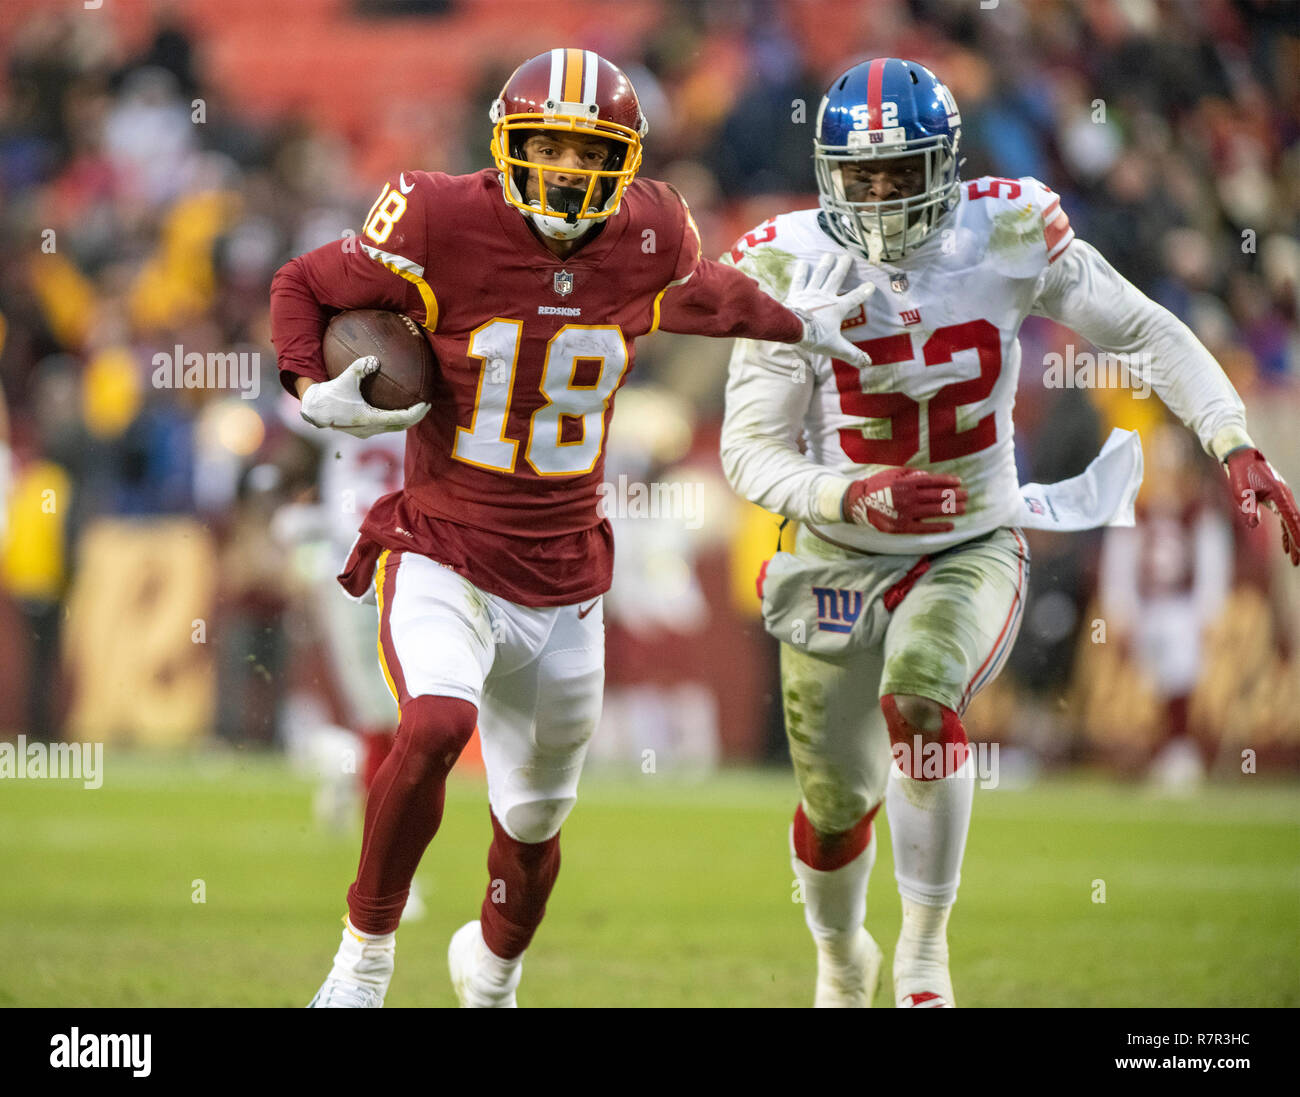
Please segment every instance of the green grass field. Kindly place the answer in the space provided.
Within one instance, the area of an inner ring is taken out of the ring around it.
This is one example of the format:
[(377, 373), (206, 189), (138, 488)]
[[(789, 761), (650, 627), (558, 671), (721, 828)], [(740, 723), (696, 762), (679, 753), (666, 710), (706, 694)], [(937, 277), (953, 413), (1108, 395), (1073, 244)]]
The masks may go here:
[[(274, 759), (236, 755), (180, 761), (108, 755), (104, 787), (88, 791), (71, 781), (3, 781), (0, 796), (0, 1006), (302, 1006), (322, 981), (338, 942), (345, 890), (355, 869), (360, 834), (326, 835), (311, 823), (311, 787)], [(1025, 790), (980, 790), (950, 936), (955, 987), (962, 1006), (1300, 1006), (1300, 796), (1296, 787), (1245, 777), (1187, 800), (1168, 800), (1096, 779), (1056, 779)], [(564, 833), (564, 865), (547, 917), (525, 963), (520, 1006), (802, 1006), (811, 1002), (814, 964), (786, 855), (786, 829), (795, 798), (791, 776), (778, 772), (734, 772), (694, 784), (654, 775), (621, 781), (590, 774)], [(428, 917), (399, 931), (398, 965), (387, 1003), (392, 1006), (453, 1006), (444, 957), (450, 933), (476, 914), (486, 883), (486, 790), (476, 781), (452, 779), (444, 826), (418, 873), (429, 902)], [(867, 925), (890, 956), (901, 918), (887, 839), (882, 841), (870, 892)], [(1093, 902), (1095, 880), (1104, 880), (1106, 903)], [(192, 902), (195, 880), (203, 880), (206, 902)], [(892, 1002), (887, 980), (877, 1004)]]

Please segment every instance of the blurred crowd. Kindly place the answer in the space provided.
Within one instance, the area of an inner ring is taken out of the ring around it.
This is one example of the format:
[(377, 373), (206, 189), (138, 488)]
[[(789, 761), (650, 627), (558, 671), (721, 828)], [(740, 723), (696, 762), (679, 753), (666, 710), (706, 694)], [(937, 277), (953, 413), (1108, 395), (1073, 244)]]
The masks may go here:
[[(273, 272), (290, 257), (356, 230), (378, 190), (398, 169), (462, 172), (489, 167), (487, 107), (511, 69), (558, 40), (547, 24), (521, 29), (518, 5), (472, 0), (413, 7), (314, 0), (295, 15), (257, 4), (117, 4), (121, 15), (6, 3), (0, 25), (0, 383), (8, 406), (13, 459), (0, 564), (0, 730), (67, 734), (96, 655), (71, 652), (87, 541), (101, 523), (184, 521), (203, 542), (210, 732), (233, 743), (282, 743), (288, 697), (329, 690), (289, 551), (272, 535), (273, 516), (312, 495), (330, 441), (289, 427), (269, 341), (268, 286)], [(1300, 483), (1300, 17), (1282, 0), (724, 0), (553, 4), (568, 35), (622, 65), (638, 90), (651, 129), (642, 174), (674, 183), (688, 197), (711, 255), (775, 213), (815, 204), (810, 142), (825, 86), (844, 67), (873, 55), (910, 56), (948, 82), (963, 113), (965, 177), (1036, 175), (1060, 193), (1079, 237), (1089, 241), (1208, 345), (1245, 399), (1255, 439), (1292, 483)], [(1270, 515), (1256, 532), (1234, 520), (1221, 474), (1153, 400), (1135, 400), (1130, 391), (1050, 390), (1043, 384), (1042, 362), (1077, 338), (1043, 320), (1027, 322), (1017, 406), (1021, 479), (1046, 482), (1080, 472), (1113, 425), (1141, 429), (1149, 467), (1138, 529), (1110, 542), (1102, 534), (1035, 538), (1031, 599), (1010, 668), (978, 701), (971, 718), (977, 733), (1022, 748), (1026, 766), (1098, 756), (1132, 772), (1158, 761), (1172, 777), (1235, 764), (1244, 745), (1300, 762), (1300, 660), (1292, 653), (1299, 623), (1295, 582), (1280, 567), (1277, 527)], [(751, 580), (778, 523), (730, 497), (715, 459), (728, 347), (704, 340), (658, 335), (640, 345), (612, 434), (609, 476), (695, 484), (699, 517), (615, 516), (625, 560), (611, 595), (606, 757), (637, 757), (647, 744), (689, 765), (782, 753), (775, 645), (761, 633)], [(358, 89), (380, 78), (373, 65), (327, 56), (295, 59), (324, 75), (310, 96), (238, 76), (243, 44), (261, 39), (284, 57), (317, 43), (403, 39), (442, 69), (437, 96), (399, 97), (387, 72), (382, 116), (356, 123)], [(248, 355), (256, 379), (240, 388), (167, 386), (155, 357), (193, 352)], [(312, 36), (286, 34), (285, 20), (313, 20)], [(508, 47), (491, 28), (513, 19)], [(147, 583), (132, 611), (148, 615)], [(1188, 640), (1170, 670), (1168, 649)]]

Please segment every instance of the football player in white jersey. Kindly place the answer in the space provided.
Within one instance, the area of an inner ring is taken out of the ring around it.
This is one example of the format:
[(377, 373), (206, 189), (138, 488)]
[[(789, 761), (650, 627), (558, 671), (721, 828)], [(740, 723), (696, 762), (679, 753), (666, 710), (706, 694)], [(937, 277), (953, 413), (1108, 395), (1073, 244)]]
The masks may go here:
[(282, 423), (320, 448), (316, 502), (285, 504), (276, 515), (275, 528), (278, 539), (287, 546), (306, 547), (304, 564), (315, 595), (312, 602), (347, 723), (362, 745), (362, 784), (365, 789), (390, 749), (396, 729), (397, 709), (376, 661), (378, 628), (373, 607), (361, 604), (339, 591), (336, 576), (344, 567), (364, 516), (378, 497), (400, 489), (403, 483), (405, 436), (402, 432), (381, 433), (365, 439), (339, 432), (324, 439), (319, 429), (303, 423), (293, 399), (286, 396), (279, 409)]
[[(378, 624), (374, 608), (341, 595), (335, 576), (343, 570), (365, 514), (379, 497), (402, 488), (405, 441), (403, 433), (383, 433), (364, 439), (337, 432), (328, 438), (322, 452), (319, 479), (320, 505), (328, 525), (329, 559), (318, 578), (318, 602), (330, 663), (348, 711), (347, 718), (363, 744), (362, 787), (367, 793), (376, 771), (390, 752), (397, 727), (397, 707), (377, 666)], [(408, 918), (420, 906), (418, 899), (405, 910)]]
[(1144, 296), (1074, 233), (1056, 195), (1035, 178), (959, 180), (961, 119), (951, 93), (929, 70), (911, 61), (884, 57), (857, 65), (836, 80), (820, 105), (813, 148), (821, 206), (765, 221), (738, 242), (729, 259), (778, 297), (799, 288), (810, 265), (843, 267), (847, 286), (875, 287), (843, 332), (873, 360), (862, 368), (774, 343), (738, 340), (732, 359), (721, 448), (724, 471), (741, 496), (798, 523), (794, 552), (776, 554), (759, 577), (765, 624), (781, 643), (783, 699), (789, 745), (802, 797), (791, 831), (792, 859), (818, 955), (817, 1006), (867, 1006), (872, 1002), (884, 957), (864, 927), (868, 878), (876, 853), (871, 822), (882, 801), (887, 807), (904, 918), (893, 970), (897, 1006), (955, 1006), (948, 963), (947, 922), (956, 895), (973, 797), (972, 762), (962, 716), (972, 697), (998, 674), (1017, 635), (1029, 571), (1023, 525), (1053, 526), (1069, 501), (1075, 513), (1060, 529), (1119, 521), (1141, 475), (1140, 450), (1126, 467), (1116, 466), (1109, 444), (1085, 477), (1024, 496), (1016, 475), (1011, 415), (1020, 363), (1018, 329), (1029, 313), (1053, 318), (1106, 351), (1143, 363), (1142, 378), (1225, 467), (1247, 523), (1258, 523), (1257, 504), (1276, 508), (1291, 563), (1300, 563), (1300, 520), (1291, 491), (1249, 440), (1242, 402), (1212, 357), (1180, 321)]
[[(391, 749), (397, 727), (397, 709), (377, 662), (378, 624), (374, 608), (351, 599), (338, 588), (336, 576), (343, 569), (365, 514), (379, 497), (402, 488), (406, 436), (400, 432), (380, 433), (366, 439), (338, 432), (323, 441), (320, 430), (304, 423), (291, 396), (280, 407), (281, 419), (291, 430), (321, 447), (316, 502), (285, 504), (276, 515), (274, 529), (280, 542), (299, 551), (300, 567), (311, 587), (311, 606), (343, 711), (347, 736), (339, 729), (321, 729), (310, 755), (323, 776), (316, 803), (318, 817), (332, 826), (351, 825), (351, 816)], [(412, 920), (421, 916), (424, 905), (414, 882), (402, 918)], [(360, 779), (340, 763), (339, 750), (347, 749), (360, 754)]]

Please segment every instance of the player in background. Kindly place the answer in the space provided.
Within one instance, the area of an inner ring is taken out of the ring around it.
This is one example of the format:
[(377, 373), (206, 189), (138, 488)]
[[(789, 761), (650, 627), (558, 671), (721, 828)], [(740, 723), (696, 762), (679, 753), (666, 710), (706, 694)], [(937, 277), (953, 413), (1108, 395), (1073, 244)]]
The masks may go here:
[(1191, 438), (1176, 427), (1161, 424), (1150, 440), (1148, 469), (1158, 475), (1160, 489), (1139, 500), (1135, 526), (1107, 530), (1099, 553), (1097, 595), (1110, 642), (1136, 665), (1162, 705), (1161, 728), (1148, 770), (1153, 783), (1164, 789), (1191, 793), (1204, 778), (1213, 745), (1198, 743), (1189, 726), (1191, 696), (1205, 669), (1205, 637), (1220, 615), (1230, 593), (1233, 576), (1233, 532), (1216, 493), (1219, 486), (1205, 476)]
[(390, 752), (396, 731), (397, 710), (375, 657), (379, 645), (374, 611), (345, 597), (333, 577), (345, 564), (362, 520), (379, 497), (401, 489), (405, 452), (404, 435), (387, 431), (365, 440), (337, 433), (330, 437), (322, 454), (318, 487), (328, 531), (332, 570), (328, 581), (322, 583), (320, 603), (330, 664), (339, 681), (351, 728), (359, 735), (363, 750), (360, 772), (363, 790), (368, 792), (382, 763)]
[[(417, 864), (440, 824), (447, 773), (479, 724), (493, 831), (482, 914), (455, 933), (448, 952), (453, 984), (463, 1005), (513, 1006), (523, 960), (559, 871), (559, 828), (575, 803), (579, 774), (600, 710), (603, 679), (602, 594), (609, 588), (613, 538), (598, 509), (605, 437), (616, 392), (632, 367), (632, 340), (655, 329), (720, 337), (745, 336), (866, 361), (840, 334), (840, 323), (861, 296), (836, 297), (833, 274), (780, 304), (737, 270), (701, 257), (698, 234), (682, 196), (664, 184), (636, 178), (647, 126), (632, 85), (618, 68), (590, 51), (556, 48), (521, 64), (492, 105), (494, 168), (463, 176), (405, 170), (386, 185), (367, 217), (358, 243), (327, 244), (284, 265), (272, 283), (272, 332), (285, 387), (300, 396), (305, 419), (362, 436), (408, 428), (404, 490), (381, 497), (369, 512), (340, 582), (354, 596), (378, 602), (381, 662), (401, 715), (394, 749), (379, 769), (367, 801), (363, 844), (340, 947), (314, 1006), (381, 1006), (393, 971), (394, 931)], [(361, 307), (401, 311), (423, 326), (440, 367), (432, 400), (407, 411), (376, 411), (359, 398), (360, 379), (379, 366), (370, 356), (328, 381), (321, 357), (321, 336), (332, 313)]]
[[(974, 792), (963, 713), (971, 698), (999, 672), (1017, 634), (1028, 574), (1024, 516), (1059, 517), (1068, 496), (1022, 499), (1015, 471), (1011, 414), (1021, 357), (1016, 333), (1028, 313), (1051, 317), (1102, 348), (1144, 363), (1155, 392), (1225, 467), (1248, 523), (1257, 523), (1256, 504), (1274, 505), (1281, 515), (1284, 551), (1300, 563), (1300, 521), (1291, 492), (1250, 441), (1241, 400), (1209, 354), (1181, 322), (1141, 294), (1073, 231), (1056, 195), (1035, 178), (959, 180), (961, 118), (949, 90), (923, 65), (882, 57), (853, 67), (836, 80), (820, 105), (813, 151), (821, 206), (767, 220), (739, 241), (729, 258), (776, 295), (800, 286), (808, 263), (852, 262), (847, 284), (873, 289), (843, 333), (873, 359), (865, 368), (831, 355), (760, 341), (739, 341), (732, 356), (722, 447), (724, 471), (740, 495), (799, 524), (794, 554), (777, 553), (760, 581), (767, 629), (781, 639), (783, 698), (790, 749), (802, 796), (791, 831), (792, 859), (818, 955), (817, 1006), (870, 1006), (883, 955), (864, 927), (868, 878), (876, 851), (871, 822), (883, 800), (889, 819), (904, 920), (894, 959), (894, 994), (898, 1006), (953, 1006), (946, 928), (957, 890)], [(1127, 479), (1102, 452), (1076, 505), (1073, 529), (1105, 523), (1140, 477), (1140, 457)]]
[[(311, 592), (310, 610), (337, 692), (342, 728), (326, 723), (322, 727), (302, 729), (307, 742), (302, 752), (322, 778), (317, 797), (317, 817), (331, 825), (348, 825), (359, 796), (363, 797), (392, 746), (398, 711), (377, 662), (377, 624), (373, 609), (349, 599), (337, 584), (336, 576), (345, 564), (364, 516), (379, 497), (401, 489), (406, 436), (399, 432), (385, 432), (364, 440), (336, 432), (326, 435), (302, 421), (296, 399), (284, 393), (281, 411), (285, 425), (320, 448), (315, 501), (282, 505), (275, 515), (272, 527), (278, 541), (292, 551)], [(414, 883), (403, 919), (418, 917), (423, 908)], [(342, 748), (361, 760), (357, 768), (343, 765)]]

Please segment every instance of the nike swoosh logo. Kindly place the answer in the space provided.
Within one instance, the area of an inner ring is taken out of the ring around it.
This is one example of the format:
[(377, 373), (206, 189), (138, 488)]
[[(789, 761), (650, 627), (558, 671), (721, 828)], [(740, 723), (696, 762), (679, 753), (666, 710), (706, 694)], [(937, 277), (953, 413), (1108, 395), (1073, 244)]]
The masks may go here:
[(599, 598), (585, 608), (579, 607), (578, 612), (578, 618), (582, 619), (591, 612), (599, 602)]
[(414, 183), (410, 184), (409, 186), (405, 183), (404, 172), (399, 174), (399, 188), (402, 194), (409, 194), (414, 188)]

